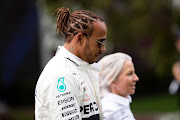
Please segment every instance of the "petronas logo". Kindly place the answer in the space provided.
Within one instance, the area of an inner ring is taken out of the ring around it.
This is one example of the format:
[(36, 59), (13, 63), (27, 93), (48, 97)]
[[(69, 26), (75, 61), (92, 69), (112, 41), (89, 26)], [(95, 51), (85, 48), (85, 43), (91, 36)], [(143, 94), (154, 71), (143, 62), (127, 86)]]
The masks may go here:
[(66, 85), (64, 83), (64, 77), (60, 78), (59, 77), (57, 87), (58, 91), (63, 92), (66, 90)]

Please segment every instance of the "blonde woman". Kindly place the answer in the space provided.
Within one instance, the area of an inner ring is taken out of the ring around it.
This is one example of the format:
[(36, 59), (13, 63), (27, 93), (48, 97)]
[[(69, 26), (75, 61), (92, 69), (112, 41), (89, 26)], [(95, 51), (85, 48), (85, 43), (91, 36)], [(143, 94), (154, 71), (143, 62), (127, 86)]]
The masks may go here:
[(135, 119), (130, 109), (130, 104), (132, 101), (130, 94), (131, 95), (135, 94), (136, 82), (140, 80), (139, 79), (135, 72), (134, 63), (133, 65), (132, 59), (129, 55), (122, 53), (113, 53), (115, 54), (108, 55), (101, 59), (99, 62), (102, 66), (102, 70), (100, 73), (100, 82), (101, 100), (103, 109), (104, 119), (107, 120), (135, 120)]

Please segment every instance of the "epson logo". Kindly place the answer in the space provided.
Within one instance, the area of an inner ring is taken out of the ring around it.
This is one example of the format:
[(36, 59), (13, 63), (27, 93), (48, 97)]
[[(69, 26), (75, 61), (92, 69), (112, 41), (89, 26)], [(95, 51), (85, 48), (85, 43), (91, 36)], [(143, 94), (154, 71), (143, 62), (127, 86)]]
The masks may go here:
[(73, 95), (72, 97), (69, 97), (62, 100), (57, 101), (58, 105), (62, 105), (61, 104), (70, 102), (74, 100), (74, 99)]
[(83, 112), (85, 114), (89, 114), (91, 112), (98, 111), (98, 107), (96, 103), (97, 102), (92, 102), (94, 103), (90, 103), (89, 105), (80, 106), (80, 112)]
[(77, 109), (73, 109), (75, 110), (68, 111), (64, 113), (62, 113), (62, 117), (64, 117), (77, 113)]

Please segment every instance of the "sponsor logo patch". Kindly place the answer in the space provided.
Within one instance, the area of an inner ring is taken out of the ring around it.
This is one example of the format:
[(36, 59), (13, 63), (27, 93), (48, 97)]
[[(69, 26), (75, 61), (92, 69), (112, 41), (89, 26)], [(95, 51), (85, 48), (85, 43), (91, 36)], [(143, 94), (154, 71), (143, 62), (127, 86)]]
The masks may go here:
[(94, 102), (87, 105), (81, 106), (80, 107), (80, 112), (82, 112), (84, 114), (90, 114), (91, 112), (98, 111), (98, 107), (96, 103), (97, 102)]
[(75, 100), (76, 99), (72, 96), (73, 97), (68, 97), (61, 100), (57, 101), (58, 105), (62, 105), (64, 103), (68, 103)]
[(64, 117), (77, 113), (77, 109), (73, 109), (73, 110), (68, 111), (64, 113), (62, 113), (62, 117)]
[(62, 107), (62, 110), (64, 110), (75, 106), (75, 104), (76, 103), (72, 104)]
[(64, 77), (60, 78), (59, 77), (57, 87), (58, 91), (63, 92), (66, 90), (66, 86), (64, 82)]
[(69, 120), (78, 120), (79, 119), (79, 115), (77, 115), (73, 117), (68, 119)]
[(58, 98), (66, 96), (71, 94), (71, 92), (67, 92), (60, 94), (55, 97)]
[(90, 99), (89, 95), (88, 95), (86, 91), (88, 90), (86, 86), (83, 87), (83, 92), (86, 92), (84, 95), (84, 97), (83, 101), (89, 101)]

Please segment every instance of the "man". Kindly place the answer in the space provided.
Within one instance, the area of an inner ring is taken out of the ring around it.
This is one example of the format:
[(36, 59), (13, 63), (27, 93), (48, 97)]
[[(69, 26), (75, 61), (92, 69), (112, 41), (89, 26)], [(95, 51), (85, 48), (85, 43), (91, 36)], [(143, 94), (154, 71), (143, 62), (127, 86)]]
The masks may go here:
[(102, 18), (88, 11), (82, 10), (76, 11), (72, 13), (66, 8), (57, 8), (57, 29), (60, 34), (65, 36), (65, 42), (64, 46), (59, 46), (56, 54), (48, 63), (41, 74), (39, 78), (36, 86), (35, 97), (35, 120), (40, 120), (92, 120), (90, 119), (97, 120), (101, 119), (101, 108), (98, 75), (99, 70), (100, 72), (100, 66), (96, 63), (94, 63), (101, 53), (106, 52), (105, 43), (107, 31), (106, 25)]

